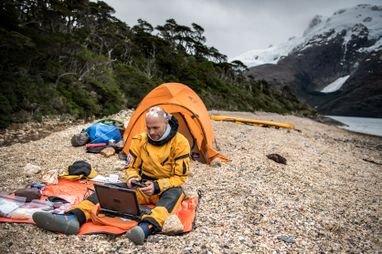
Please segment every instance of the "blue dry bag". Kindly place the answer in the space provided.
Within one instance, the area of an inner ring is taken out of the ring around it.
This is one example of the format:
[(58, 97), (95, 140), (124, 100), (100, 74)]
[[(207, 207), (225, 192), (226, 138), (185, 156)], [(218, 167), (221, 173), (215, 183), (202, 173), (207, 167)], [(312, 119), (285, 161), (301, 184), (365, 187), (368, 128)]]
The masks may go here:
[(90, 140), (89, 141), (89, 142), (94, 144), (103, 143), (108, 143), (109, 140), (114, 140), (115, 142), (119, 142), (122, 138), (121, 134), (117, 126), (109, 125), (98, 122), (92, 125), (85, 130), (89, 135)]

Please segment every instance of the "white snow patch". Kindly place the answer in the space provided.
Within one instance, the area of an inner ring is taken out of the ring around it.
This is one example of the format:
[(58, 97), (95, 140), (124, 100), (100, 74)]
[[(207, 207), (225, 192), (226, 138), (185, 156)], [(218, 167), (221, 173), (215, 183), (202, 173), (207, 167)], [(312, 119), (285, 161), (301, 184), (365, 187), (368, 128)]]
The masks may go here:
[(360, 52), (370, 52), (377, 51), (382, 49), (382, 37), (378, 40), (377, 40), (375, 44), (367, 48), (361, 48), (357, 51)]
[(339, 90), (346, 81), (350, 76), (351, 75), (346, 75), (348, 76), (341, 77), (331, 83), (325, 87), (320, 91), (323, 93), (331, 93), (336, 91)]
[(265, 49), (257, 49), (249, 51), (229, 60), (230, 61), (239, 60), (249, 67), (257, 66), (264, 64), (276, 64), (283, 57), (288, 55), (293, 49), (296, 45), (302, 42), (301, 38), (293, 38), (289, 40), (289, 41), (275, 45), (273, 45)]

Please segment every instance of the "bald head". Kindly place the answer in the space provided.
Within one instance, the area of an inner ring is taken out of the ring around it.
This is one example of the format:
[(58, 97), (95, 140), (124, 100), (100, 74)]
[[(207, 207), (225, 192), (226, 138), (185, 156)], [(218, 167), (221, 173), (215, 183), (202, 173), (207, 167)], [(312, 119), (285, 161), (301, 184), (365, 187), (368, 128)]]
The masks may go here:
[(151, 139), (155, 141), (160, 139), (164, 133), (166, 129), (168, 124), (168, 120), (167, 119), (168, 117), (166, 112), (161, 108), (157, 106), (156, 106), (149, 109), (146, 114), (146, 123), (147, 133), (150, 137)]
[(146, 116), (146, 121), (149, 118), (160, 118), (158, 119), (163, 120), (167, 121), (167, 113), (161, 108), (157, 106), (153, 107), (152, 107), (147, 111)]

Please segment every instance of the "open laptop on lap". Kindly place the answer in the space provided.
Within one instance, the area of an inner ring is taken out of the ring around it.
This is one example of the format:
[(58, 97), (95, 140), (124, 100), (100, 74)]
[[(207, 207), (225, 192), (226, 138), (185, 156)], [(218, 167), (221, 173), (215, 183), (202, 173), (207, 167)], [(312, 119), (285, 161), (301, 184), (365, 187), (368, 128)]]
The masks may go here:
[(106, 215), (111, 216), (117, 216), (139, 221), (142, 215), (149, 212), (145, 209), (140, 210), (143, 208), (139, 206), (136, 195), (135, 190), (131, 189), (122, 188), (115, 186), (106, 185), (94, 184), (95, 191), (100, 205), (100, 212)]

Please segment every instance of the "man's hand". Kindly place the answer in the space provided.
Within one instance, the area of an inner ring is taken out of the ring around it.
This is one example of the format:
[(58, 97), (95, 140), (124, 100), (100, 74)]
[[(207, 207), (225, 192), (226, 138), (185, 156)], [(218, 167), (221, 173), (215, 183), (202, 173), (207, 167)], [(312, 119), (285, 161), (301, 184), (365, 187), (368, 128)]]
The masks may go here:
[(128, 188), (131, 189), (133, 188), (132, 183), (133, 182), (137, 182), (140, 180), (136, 177), (132, 177), (134, 178), (130, 178), (127, 183)]
[(139, 188), (144, 194), (149, 195), (149, 196), (154, 194), (154, 183), (151, 181), (147, 181), (145, 182), (146, 186), (147, 187)]

